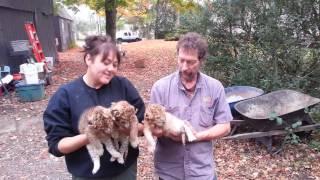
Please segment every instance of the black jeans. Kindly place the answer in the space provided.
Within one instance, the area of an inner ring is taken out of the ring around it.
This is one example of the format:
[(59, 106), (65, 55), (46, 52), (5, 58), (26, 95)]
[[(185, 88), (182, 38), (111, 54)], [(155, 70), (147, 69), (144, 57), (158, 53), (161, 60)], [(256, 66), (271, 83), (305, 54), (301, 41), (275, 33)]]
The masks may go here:
[[(217, 180), (217, 179), (216, 175), (213, 179), (213, 180)], [(164, 179), (163, 179), (159, 177), (159, 180), (166, 180)]]
[(115, 177), (107, 178), (94, 178), (78, 177), (72, 176), (72, 180), (135, 180), (137, 179), (136, 175), (137, 177), (137, 162), (134, 163), (125, 171), (119, 175)]

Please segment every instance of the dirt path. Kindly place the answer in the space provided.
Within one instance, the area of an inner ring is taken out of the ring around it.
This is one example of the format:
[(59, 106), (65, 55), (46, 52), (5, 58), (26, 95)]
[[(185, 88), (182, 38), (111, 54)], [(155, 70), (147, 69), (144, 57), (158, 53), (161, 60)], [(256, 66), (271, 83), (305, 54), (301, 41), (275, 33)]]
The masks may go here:
[[(48, 100), (60, 85), (78, 77), (85, 72), (85, 67), (80, 49), (74, 49), (60, 55), (61, 61), (55, 68), (53, 80), (54, 84), (46, 88), (46, 98), (41, 101), (29, 103), (19, 103), (15, 97), (12, 102), (5, 98), (0, 99), (0, 164), (0, 180), (5, 179), (54, 179), (70, 179), (70, 175), (66, 171), (63, 158), (55, 158), (47, 153), (47, 145), (45, 141), (41, 116)], [(220, 179), (320, 179), (320, 154), (304, 144), (300, 144), (296, 146), (289, 145), (281, 154), (274, 156), (269, 155), (266, 151), (264, 147), (257, 145), (251, 141), (243, 140), (245, 141), (217, 141), (215, 153), (218, 173)], [(157, 79), (174, 71), (176, 67), (175, 54), (175, 42), (167, 42), (159, 40), (154, 40), (150, 41), (143, 41), (135, 43), (123, 44), (122, 47), (127, 52), (120, 69), (120, 74), (130, 79), (137, 88), (147, 103), (148, 103), (151, 86)], [(144, 138), (140, 147), (141, 152), (138, 161), (138, 179), (153, 179), (153, 173), (152, 155), (146, 152)], [(144, 61), (145, 68), (136, 68), (135, 63), (141, 64)]]

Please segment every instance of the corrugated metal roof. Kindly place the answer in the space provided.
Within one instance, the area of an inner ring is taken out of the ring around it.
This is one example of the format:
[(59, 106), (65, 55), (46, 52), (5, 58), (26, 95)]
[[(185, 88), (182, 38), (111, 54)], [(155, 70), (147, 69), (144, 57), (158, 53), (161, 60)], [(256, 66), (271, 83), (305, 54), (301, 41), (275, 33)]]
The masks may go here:
[(59, 17), (73, 21), (73, 19), (69, 14), (65, 8), (61, 7), (59, 8), (58, 9), (57, 16), (59, 16)]
[(30, 12), (39, 11), (46, 14), (47, 15), (51, 15), (53, 12), (53, 1), (51, 0), (0, 0), (0, 7), (2, 7), (19, 10), (30, 11)]

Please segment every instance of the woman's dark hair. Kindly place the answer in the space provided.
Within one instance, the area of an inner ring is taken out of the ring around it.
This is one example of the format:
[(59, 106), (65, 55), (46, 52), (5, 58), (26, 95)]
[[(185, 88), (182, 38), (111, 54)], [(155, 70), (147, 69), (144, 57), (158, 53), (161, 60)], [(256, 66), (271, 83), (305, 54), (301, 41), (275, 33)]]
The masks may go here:
[(121, 55), (116, 45), (110, 36), (106, 35), (106, 36), (99, 35), (95, 35), (93, 36), (88, 36), (85, 40), (85, 45), (82, 47), (84, 48), (83, 52), (85, 53), (84, 56), (84, 62), (85, 60), (87, 55), (89, 55), (92, 57), (94, 57), (99, 54), (102, 53), (102, 60), (106, 59), (108, 56), (110, 52), (114, 52), (116, 56), (119, 65), (121, 60)]

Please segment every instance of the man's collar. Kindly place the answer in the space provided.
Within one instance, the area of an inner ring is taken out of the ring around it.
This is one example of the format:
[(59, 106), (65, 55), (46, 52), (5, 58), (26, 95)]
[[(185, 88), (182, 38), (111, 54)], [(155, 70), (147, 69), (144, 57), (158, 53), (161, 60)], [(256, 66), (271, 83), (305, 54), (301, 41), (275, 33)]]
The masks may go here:
[[(177, 84), (178, 88), (184, 91), (186, 91), (186, 90), (182, 83), (180, 76), (179, 71), (176, 71), (174, 77), (175, 75), (174, 80), (174, 82)], [(203, 74), (200, 72), (198, 72), (197, 80), (196, 84), (196, 88), (194, 89), (201, 89), (203, 86), (204, 85), (203, 80)]]

